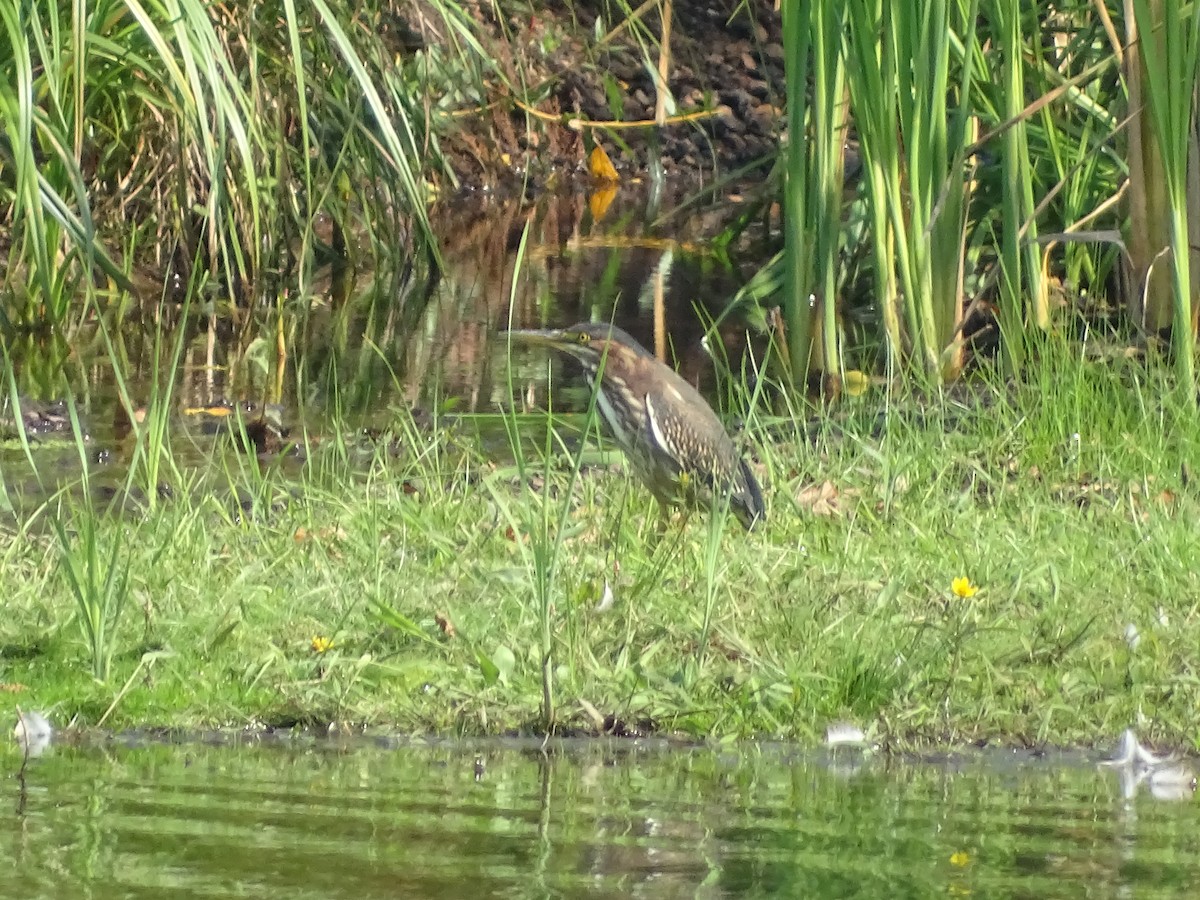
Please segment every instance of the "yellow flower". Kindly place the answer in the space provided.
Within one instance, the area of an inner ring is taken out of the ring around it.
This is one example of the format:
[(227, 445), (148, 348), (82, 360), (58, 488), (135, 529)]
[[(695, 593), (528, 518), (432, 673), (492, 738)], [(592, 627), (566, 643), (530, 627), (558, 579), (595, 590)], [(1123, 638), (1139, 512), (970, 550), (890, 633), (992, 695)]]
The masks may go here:
[(310, 647), (316, 654), (323, 654), (330, 650), (333, 646), (333, 641), (329, 638), (320, 635), (311, 637)]
[(968, 865), (970, 861), (970, 857), (968, 853), (963, 851), (954, 852), (950, 857), (950, 863), (955, 866), (960, 867), (964, 867)]
[(978, 591), (978, 587), (972, 584), (969, 578), (965, 576), (961, 576), (953, 579), (951, 587), (953, 593), (958, 597), (964, 599), (971, 599)]

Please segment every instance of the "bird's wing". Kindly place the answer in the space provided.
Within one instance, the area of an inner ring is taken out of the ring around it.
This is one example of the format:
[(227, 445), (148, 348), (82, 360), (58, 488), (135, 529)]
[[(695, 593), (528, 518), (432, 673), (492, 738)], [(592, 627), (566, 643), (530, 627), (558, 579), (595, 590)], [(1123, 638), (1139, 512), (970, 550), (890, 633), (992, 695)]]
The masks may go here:
[(665, 452), (660, 455), (671, 460), (670, 465), (675, 475), (686, 474), (708, 489), (716, 489), (720, 480), (712, 459), (702, 451), (697, 437), (687, 419), (674, 414), (670, 403), (656, 402), (651, 393), (645, 396), (649, 436), (654, 443)]
[(676, 423), (664, 417), (664, 406), (656, 406), (651, 394), (647, 393), (644, 398), (646, 410), (648, 437), (653, 444), (661, 451), (658, 456), (664, 459), (670, 459), (672, 467), (677, 474), (681, 469), (677, 462), (681, 457), (679, 443), (671, 437), (676, 431)]

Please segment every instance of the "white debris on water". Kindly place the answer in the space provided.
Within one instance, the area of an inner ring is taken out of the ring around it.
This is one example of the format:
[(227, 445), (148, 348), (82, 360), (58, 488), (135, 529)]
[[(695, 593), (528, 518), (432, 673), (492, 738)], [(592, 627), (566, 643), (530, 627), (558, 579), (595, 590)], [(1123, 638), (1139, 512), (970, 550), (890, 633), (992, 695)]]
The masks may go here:
[(1117, 769), (1120, 775), (1124, 797), (1128, 800), (1133, 798), (1139, 786), (1146, 783), (1153, 798), (1160, 800), (1178, 800), (1192, 798), (1197, 786), (1196, 775), (1190, 766), (1180, 761), (1172, 754), (1164, 755), (1156, 754), (1141, 744), (1132, 728), (1125, 730), (1112, 757), (1100, 762), (1101, 766)]
[(40, 756), (50, 745), (53, 735), (53, 728), (47, 717), (39, 712), (18, 710), (18, 719), (13, 731), (13, 735), (22, 753), (30, 757)]
[(834, 722), (827, 727), (826, 740), (826, 746), (831, 748), (845, 746), (866, 747), (868, 742), (865, 734), (862, 729), (852, 723), (846, 722)]

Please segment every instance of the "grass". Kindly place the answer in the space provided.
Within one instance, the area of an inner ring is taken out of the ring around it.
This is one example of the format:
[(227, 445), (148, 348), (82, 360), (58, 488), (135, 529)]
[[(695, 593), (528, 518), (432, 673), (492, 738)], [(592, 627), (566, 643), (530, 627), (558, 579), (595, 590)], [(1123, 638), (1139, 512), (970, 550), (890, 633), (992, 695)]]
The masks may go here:
[[(312, 464), (298, 485), (261, 472), (249, 513), (198, 480), (140, 516), (95, 514), (96, 559), (119, 546), (127, 601), (119, 619), (108, 624), (110, 677), (97, 681), (75, 617), (80, 604), (61, 559), (65, 544), (42, 512), (0, 536), (6, 614), (0, 625), (0, 705), (49, 711), (59, 723), (170, 727), (355, 724), (402, 731), (471, 734), (539, 730), (545, 713), (542, 617), (550, 616), (557, 728), (592, 732), (606, 718), (608, 727), (716, 738), (762, 736), (813, 741), (830, 721), (849, 717), (897, 746), (990, 740), (1013, 744), (1105, 741), (1130, 724), (1194, 744), (1198, 575), (1190, 564), (1199, 497), (1185, 470), (1200, 448), (1196, 421), (1158, 398), (1170, 395), (1132, 363), (1085, 362), (1061, 347), (1043, 351), (1045, 380), (1019, 387), (977, 388), (982, 399), (925, 401), (908, 409), (869, 393), (824, 422), (814, 443), (771, 440), (765, 434), (797, 423), (762, 421), (761, 457), (769, 485), (770, 521), (748, 535), (732, 522), (719, 532), (701, 515), (656, 536), (657, 512), (648, 494), (620, 471), (563, 460), (543, 481), (491, 472), (489, 491), (476, 477), (478, 459), (425, 452), (379, 457), (365, 473), (334, 459)], [(539, 538), (510, 524), (542, 520), (543, 498), (568, 511), (554, 555), (548, 606), (532, 584), (528, 554)], [(951, 582), (964, 575), (979, 592), (958, 597)], [(607, 582), (612, 608), (599, 610)]]

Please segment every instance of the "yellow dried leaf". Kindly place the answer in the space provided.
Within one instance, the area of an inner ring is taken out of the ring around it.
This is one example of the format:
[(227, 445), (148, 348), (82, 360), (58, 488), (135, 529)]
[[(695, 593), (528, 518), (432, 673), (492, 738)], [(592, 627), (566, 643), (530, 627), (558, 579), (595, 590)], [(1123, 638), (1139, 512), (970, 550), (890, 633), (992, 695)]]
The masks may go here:
[(598, 142), (589, 155), (588, 164), (588, 171), (592, 178), (598, 181), (616, 183), (619, 179), (618, 175), (606, 152)]

